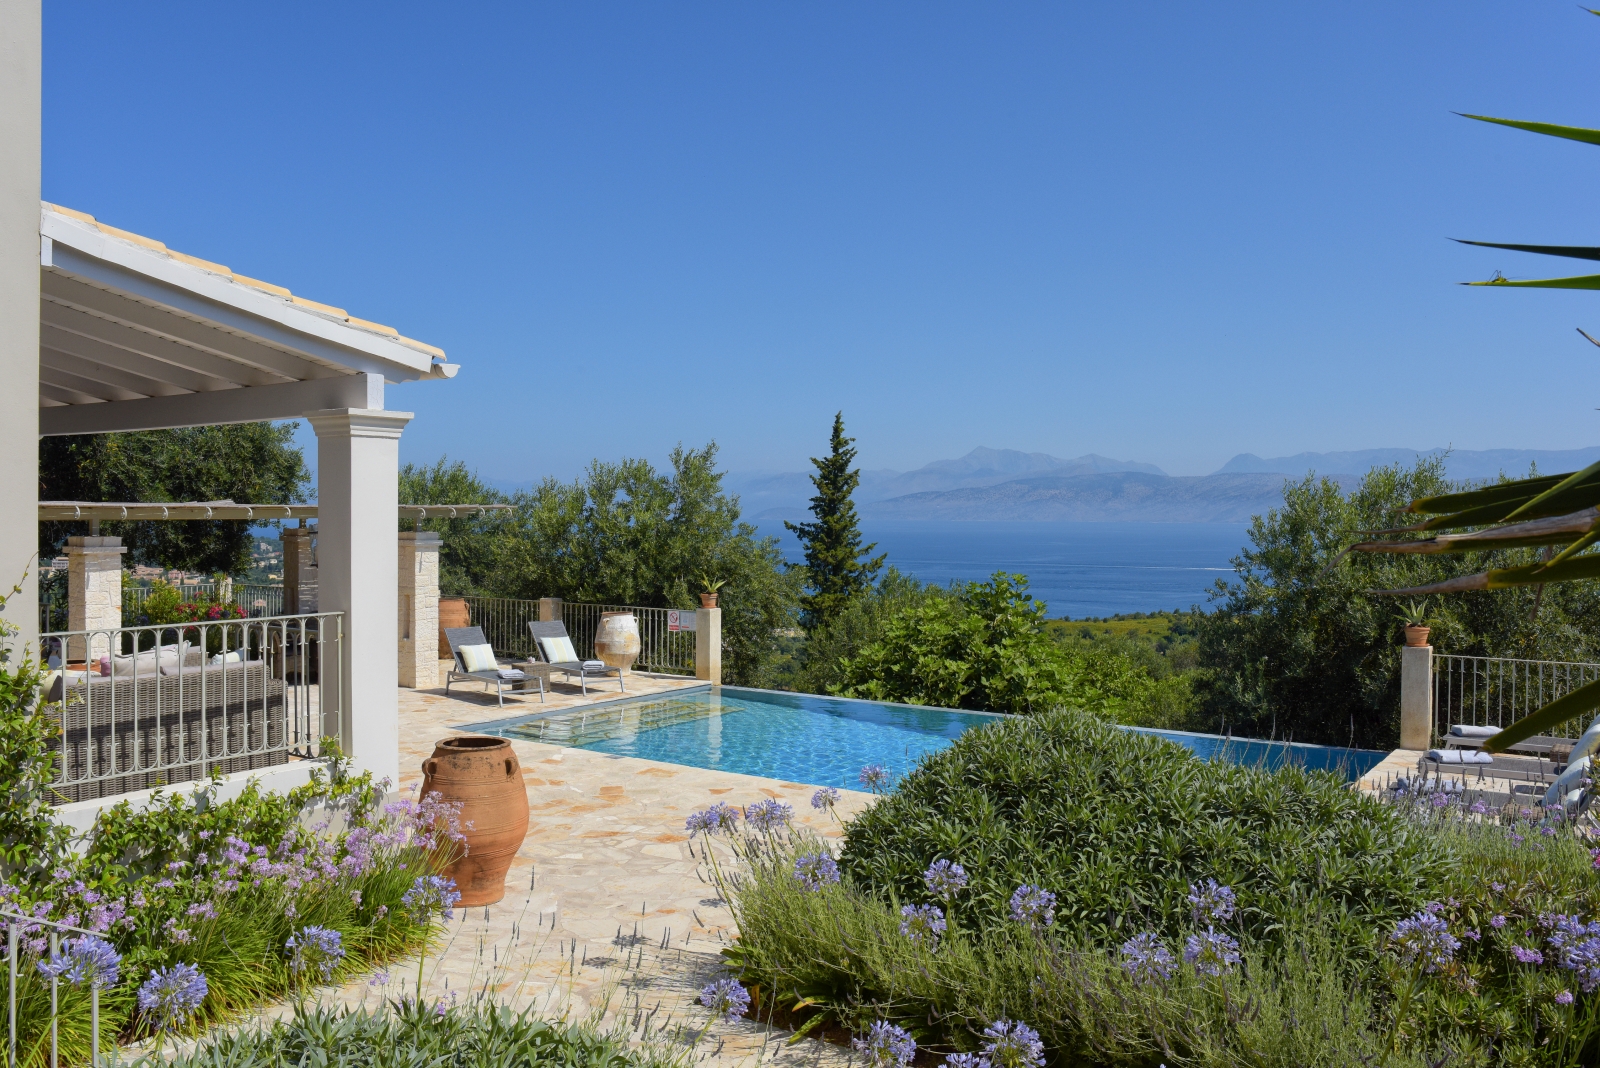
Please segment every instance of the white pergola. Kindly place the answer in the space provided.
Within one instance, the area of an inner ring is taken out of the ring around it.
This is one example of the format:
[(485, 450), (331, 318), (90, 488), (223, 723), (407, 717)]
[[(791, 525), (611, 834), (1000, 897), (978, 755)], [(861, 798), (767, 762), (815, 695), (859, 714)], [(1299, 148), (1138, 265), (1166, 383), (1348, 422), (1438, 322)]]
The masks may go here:
[[(163, 243), (98, 222), (90, 215), (45, 203), (38, 213), (37, 436), (81, 434), (304, 418), (317, 436), (319, 610), (343, 612), (343, 742), (359, 766), (381, 776), (397, 777), (397, 503), (398, 439), (413, 415), (384, 408), (384, 384), (453, 377), (456, 369), (439, 349), (275, 285), (237, 274), (225, 266), (168, 249)], [(36, 541), (40, 501), (0, 498), (6, 527), (27, 526), (26, 545)], [(7, 616), (29, 631), (32, 605)], [(19, 544), (21, 532), (13, 528), (0, 544)]]

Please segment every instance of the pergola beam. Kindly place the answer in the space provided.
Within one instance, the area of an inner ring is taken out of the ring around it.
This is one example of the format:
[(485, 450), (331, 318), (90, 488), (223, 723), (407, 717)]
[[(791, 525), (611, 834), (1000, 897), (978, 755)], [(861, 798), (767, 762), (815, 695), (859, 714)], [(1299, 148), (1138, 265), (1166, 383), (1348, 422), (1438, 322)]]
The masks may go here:
[(382, 409), (384, 380), (377, 374), (355, 374), (248, 388), (228, 389), (99, 404), (83, 403), (39, 409), (40, 436), (87, 434), (240, 423), (301, 418), (306, 412), (332, 408)]

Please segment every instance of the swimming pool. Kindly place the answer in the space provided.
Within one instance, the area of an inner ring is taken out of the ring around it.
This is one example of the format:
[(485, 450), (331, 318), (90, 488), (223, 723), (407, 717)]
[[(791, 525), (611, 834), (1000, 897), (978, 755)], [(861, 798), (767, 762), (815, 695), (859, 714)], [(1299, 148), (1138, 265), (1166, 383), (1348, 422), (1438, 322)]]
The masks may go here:
[[(991, 714), (724, 686), (706, 687), (608, 702), (572, 710), (476, 724), (465, 729), (480, 733), (801, 783), (858, 789), (862, 766), (881, 763), (895, 781), (908, 772), (923, 755), (943, 750), (966, 730), (1005, 718)], [(1382, 752), (1233, 739), (1180, 732), (1148, 731), (1188, 747), (1200, 757), (1275, 768), (1287, 763), (1343, 773), (1347, 779), (1357, 779), (1386, 755)]]

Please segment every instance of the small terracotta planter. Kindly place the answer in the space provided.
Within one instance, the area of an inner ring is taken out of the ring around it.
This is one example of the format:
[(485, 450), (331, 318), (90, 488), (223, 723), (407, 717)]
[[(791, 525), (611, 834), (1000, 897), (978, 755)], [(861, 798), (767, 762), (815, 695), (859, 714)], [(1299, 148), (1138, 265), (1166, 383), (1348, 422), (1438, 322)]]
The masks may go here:
[(526, 835), (529, 819), (529, 804), (519, 762), (508, 740), (475, 735), (439, 740), (432, 756), (423, 762), (422, 798), (437, 790), (444, 801), (461, 803), (460, 822), (466, 838), (466, 852), (443, 874), (455, 880), (464, 907), (491, 904), (504, 898), (507, 872)]
[(717, 607), (718, 593), (699, 593), (702, 608), (711, 609)]
[(1406, 626), (1404, 630), (1406, 647), (1419, 647), (1427, 645), (1430, 628), (1426, 626)]

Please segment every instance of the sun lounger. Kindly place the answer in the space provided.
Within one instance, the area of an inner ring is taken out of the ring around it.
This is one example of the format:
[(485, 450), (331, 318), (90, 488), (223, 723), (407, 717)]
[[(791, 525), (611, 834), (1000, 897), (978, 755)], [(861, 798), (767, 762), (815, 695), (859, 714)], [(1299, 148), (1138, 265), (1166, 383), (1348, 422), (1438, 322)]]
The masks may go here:
[(583, 660), (578, 658), (563, 623), (556, 621), (530, 621), (528, 625), (534, 641), (536, 659), (525, 667), (529, 670), (545, 674), (559, 672), (569, 677), (578, 676), (583, 694), (587, 693), (586, 685), (588, 677), (598, 678), (613, 674), (618, 678), (620, 690), (626, 692), (621, 670), (598, 660)]
[[(509, 684), (515, 689), (525, 683), (530, 675), (508, 661), (502, 661), (495, 657), (487, 639), (480, 627), (446, 628), (444, 633), (453, 655), (453, 664), (447, 675), (445, 691), (448, 696), (452, 682), (470, 680), (480, 681), (495, 688), (499, 703), (503, 708), (505, 688)], [(538, 677), (541, 703), (544, 699), (543, 677)]]

